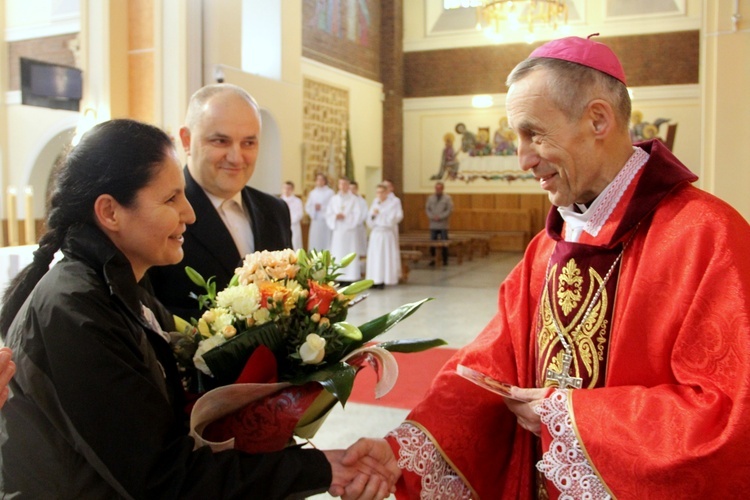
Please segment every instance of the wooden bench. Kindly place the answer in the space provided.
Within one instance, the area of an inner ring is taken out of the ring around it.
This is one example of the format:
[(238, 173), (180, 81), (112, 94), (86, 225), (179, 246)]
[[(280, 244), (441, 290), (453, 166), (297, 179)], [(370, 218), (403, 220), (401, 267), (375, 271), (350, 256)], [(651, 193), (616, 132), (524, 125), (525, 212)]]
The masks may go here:
[(462, 264), (464, 255), (468, 246), (467, 241), (453, 239), (443, 240), (431, 240), (429, 236), (425, 237), (420, 235), (409, 235), (409, 233), (399, 235), (399, 242), (401, 250), (411, 250), (432, 249), (436, 250), (434, 256), (430, 255), (431, 262), (434, 262), (435, 267), (440, 267), (442, 264), (442, 258), (437, 258), (439, 253), (436, 249), (443, 248), (454, 249), (458, 264)]
[(469, 241), (471, 254), (475, 252), (480, 256), (487, 256), (491, 249), (491, 243), (492, 235), (484, 232), (476, 231), (454, 230), (449, 230), (449, 238), (460, 239), (464, 239)]
[(423, 253), (419, 250), (400, 250), (401, 263), (401, 267), (402, 271), (401, 282), (407, 282), (410, 269), (410, 264), (418, 261), (422, 259)]
[[(457, 240), (467, 243), (462, 247), (463, 255), (467, 260), (472, 261), (475, 253), (480, 256), (487, 256), (491, 250), (491, 243), (492, 235), (478, 231), (455, 231), (449, 230), (448, 235), (449, 239)], [(405, 238), (417, 237), (424, 238), (429, 238), (429, 231), (418, 230), (416, 231), (411, 231), (401, 234), (400, 237)]]

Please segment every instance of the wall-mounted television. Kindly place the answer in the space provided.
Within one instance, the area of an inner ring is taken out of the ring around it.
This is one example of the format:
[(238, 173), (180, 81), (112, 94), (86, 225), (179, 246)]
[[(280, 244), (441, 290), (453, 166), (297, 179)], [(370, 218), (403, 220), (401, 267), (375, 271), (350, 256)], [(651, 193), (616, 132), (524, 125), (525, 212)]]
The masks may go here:
[(82, 94), (82, 71), (78, 68), (30, 59), (21, 57), (20, 61), (21, 69), (21, 84), (22, 104), (75, 111), (79, 111)]

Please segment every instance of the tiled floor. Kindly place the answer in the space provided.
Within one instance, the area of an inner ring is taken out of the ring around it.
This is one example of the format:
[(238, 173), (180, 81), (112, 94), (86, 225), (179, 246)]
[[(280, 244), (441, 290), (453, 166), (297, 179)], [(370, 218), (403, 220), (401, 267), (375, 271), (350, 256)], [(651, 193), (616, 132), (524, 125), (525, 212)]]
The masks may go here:
[[(458, 265), (452, 259), (449, 266), (437, 269), (419, 263), (411, 270), (408, 283), (387, 287), (383, 290), (370, 290), (367, 299), (353, 307), (347, 320), (356, 325), (387, 312), (405, 303), (417, 301), (428, 296), (436, 299), (425, 304), (414, 314), (396, 327), (379, 338), (383, 340), (399, 337), (441, 337), (448, 342), (449, 347), (459, 348), (469, 342), (479, 333), (495, 312), (498, 286), (520, 259), (522, 253), (493, 253), (488, 256), (475, 259)], [(381, 437), (401, 422), (409, 411), (363, 404), (348, 403), (345, 409), (337, 405), (313, 440), (316, 447), (323, 449), (344, 448), (362, 436)], [(320, 500), (330, 498), (328, 494), (311, 497)]]

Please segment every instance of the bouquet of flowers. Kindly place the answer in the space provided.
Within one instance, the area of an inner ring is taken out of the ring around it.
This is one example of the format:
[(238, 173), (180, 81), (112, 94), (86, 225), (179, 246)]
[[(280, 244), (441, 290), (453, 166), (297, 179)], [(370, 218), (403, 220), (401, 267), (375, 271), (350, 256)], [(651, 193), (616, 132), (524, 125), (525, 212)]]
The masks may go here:
[(399, 370), (391, 352), (416, 352), (444, 344), (442, 339), (399, 340), (375, 344), (373, 339), (416, 311), (427, 299), (406, 305), (357, 327), (345, 321), (350, 307), (363, 297), (359, 295), (373, 284), (364, 279), (339, 290), (335, 283), (339, 270), (353, 261), (353, 254), (336, 263), (328, 251), (312, 252), (284, 250), (256, 252), (248, 255), (228, 286), (217, 293), (213, 279), (206, 280), (191, 268), (186, 268), (189, 278), (207, 292), (196, 297), (205, 313), (189, 323), (176, 317), (178, 329), (173, 335), (173, 346), (187, 387), (201, 395), (191, 411), (191, 432), (199, 445), (208, 444), (217, 450), (232, 447), (251, 452), (274, 451), (294, 442), (293, 437), (311, 438), (338, 400), (344, 406), (349, 396), (358, 370), (369, 365), (377, 371), (376, 398), (386, 394), (394, 385)]

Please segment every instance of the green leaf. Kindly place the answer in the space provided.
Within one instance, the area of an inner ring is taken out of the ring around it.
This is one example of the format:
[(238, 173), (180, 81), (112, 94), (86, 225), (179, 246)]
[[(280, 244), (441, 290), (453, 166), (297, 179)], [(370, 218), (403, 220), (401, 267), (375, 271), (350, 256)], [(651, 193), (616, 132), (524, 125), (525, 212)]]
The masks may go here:
[(374, 282), (375, 281), (367, 279), (355, 282), (341, 290), (339, 292), (344, 295), (355, 295), (360, 293), (368, 289), (373, 286)]
[(340, 362), (305, 376), (299, 377), (292, 381), (293, 384), (300, 385), (312, 381), (318, 382), (344, 406), (351, 393), (357, 369), (344, 362)]
[(264, 345), (275, 352), (284, 345), (284, 336), (276, 323), (267, 323), (263, 325), (253, 327), (239, 333), (224, 343), (210, 350), (203, 355), (206, 365), (210, 368), (214, 380), (220, 385), (232, 384), (241, 373), (249, 357), (259, 345)]
[(190, 280), (195, 284), (200, 287), (206, 289), (207, 287), (205, 279), (194, 269), (190, 266), (186, 266), (185, 271)]
[(432, 300), (432, 298), (426, 298), (419, 301), (403, 305), (391, 312), (367, 322), (359, 327), (363, 337), (362, 343), (366, 343), (376, 337), (389, 330), (399, 322), (412, 314), (422, 305), (426, 302)]
[(378, 344), (378, 346), (391, 352), (411, 353), (424, 351), (438, 346), (447, 345), (445, 340), (438, 338), (433, 338), (429, 339), (408, 339), (388, 341)]
[(238, 274), (234, 274), (231, 279), (227, 287), (231, 287), (236, 286), (239, 284), (239, 276)]

